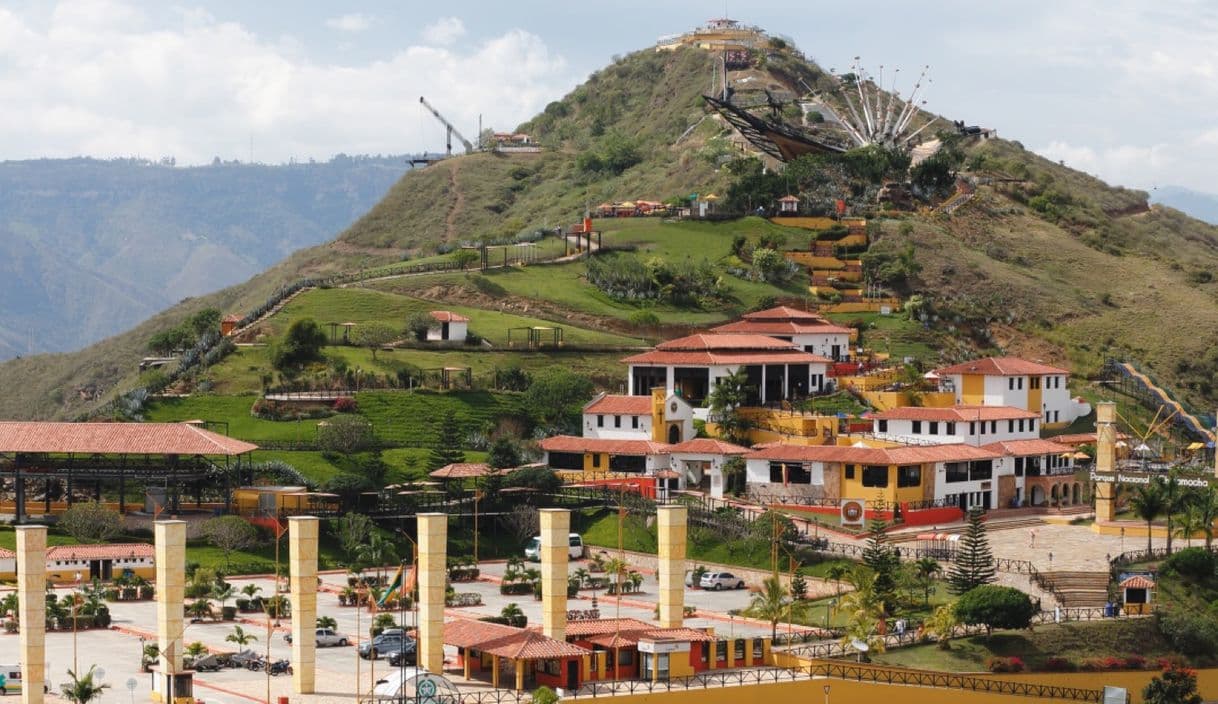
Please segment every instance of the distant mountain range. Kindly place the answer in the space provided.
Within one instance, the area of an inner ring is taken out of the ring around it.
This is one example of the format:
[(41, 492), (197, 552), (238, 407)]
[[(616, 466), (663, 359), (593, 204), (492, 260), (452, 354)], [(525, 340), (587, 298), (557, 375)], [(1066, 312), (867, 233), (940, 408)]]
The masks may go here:
[(1218, 195), (1196, 191), (1178, 186), (1167, 186), (1156, 188), (1150, 192), (1150, 198), (1154, 202), (1163, 204), (1181, 211), (1197, 219), (1213, 224), (1218, 225)]
[(88, 158), (0, 162), (0, 360), (31, 353), (75, 350), (124, 330), (185, 298), (202, 295), (248, 279), (296, 250), (331, 239), (379, 201), (409, 167), (407, 156), (352, 157), (340, 156), (327, 162), (269, 165), (226, 163), (184, 168), (132, 159), (102, 161)]

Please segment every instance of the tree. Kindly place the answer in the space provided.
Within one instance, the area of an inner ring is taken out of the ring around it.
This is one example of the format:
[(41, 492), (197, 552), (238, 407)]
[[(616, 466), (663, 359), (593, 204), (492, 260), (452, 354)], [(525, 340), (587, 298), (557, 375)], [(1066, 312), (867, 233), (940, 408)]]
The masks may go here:
[(520, 447), (510, 438), (502, 435), (493, 442), (488, 455), (488, 464), (493, 469), (515, 468), (521, 464)]
[(1130, 505), (1136, 515), (1147, 523), (1147, 555), (1149, 556), (1153, 550), (1152, 528), (1154, 519), (1166, 509), (1166, 503), (1161, 484), (1156, 478), (1148, 484), (1140, 485), (1134, 493), (1130, 500)]
[(1027, 594), (1017, 589), (998, 585), (983, 584), (962, 595), (955, 604), (954, 612), (960, 623), (984, 625), (988, 638), (994, 628), (1013, 629), (1029, 627), (1036, 608)]
[(379, 532), (373, 532), (369, 537), (367, 542), (356, 551), (360, 560), (367, 565), (375, 567), (379, 583), (383, 565), (397, 561), (399, 557), (396, 548), (392, 542)]
[(1187, 547), (1191, 548), (1191, 544), (1194, 534), (1202, 530), (1202, 520), (1198, 515), (1194, 507), (1190, 505), (1181, 513), (1176, 517), (1174, 530), (1177, 536), (1185, 539)]
[(234, 597), (237, 592), (231, 584), (222, 581), (213, 586), (212, 597), (221, 602), (221, 610), (225, 609), (227, 600)]
[(1174, 516), (1179, 513), (1185, 508), (1187, 497), (1180, 484), (1178, 476), (1174, 472), (1165, 479), (1157, 476), (1155, 480), (1159, 481), (1161, 486), (1167, 523), (1166, 552), (1170, 555), (1172, 550), (1174, 527)]
[(524, 394), (524, 404), (537, 423), (547, 429), (566, 430), (576, 430), (579, 426), (582, 415), (582, 405), (593, 395), (594, 383), (585, 375), (576, 373), (564, 367), (550, 367), (535, 374), (532, 383)]
[(857, 569), (850, 573), (853, 590), (838, 599), (837, 612), (846, 614), (847, 620), (845, 631), (841, 640), (842, 645), (850, 645), (857, 640), (867, 643), (873, 652), (882, 652), (885, 644), (883, 638), (876, 635), (876, 626), (883, 619), (887, 608), (875, 587), (875, 574), (869, 570)]
[(764, 579), (761, 591), (754, 594), (751, 599), (749, 605), (744, 611), (744, 615), (757, 619), (770, 622), (772, 629), (772, 639), (776, 639), (778, 623), (786, 616), (791, 623), (795, 619), (806, 615), (807, 605), (794, 599), (787, 587), (783, 586), (779, 578), (775, 576)]
[(103, 543), (121, 534), (124, 523), (123, 517), (116, 511), (105, 506), (98, 502), (74, 503), (59, 519), (59, 526), (72, 537), (82, 543)]
[(337, 629), (337, 622), (335, 618), (330, 616), (318, 616), (316, 619), (316, 628), (323, 629)]
[(235, 516), (222, 516), (205, 521), (201, 527), (201, 534), (212, 545), (222, 550), (224, 556), (226, 570), (230, 568), (230, 553), (235, 550), (240, 550), (253, 545), (257, 542), (258, 537), (256, 529), (242, 518)]
[(214, 611), (213, 606), (209, 599), (205, 598), (199, 598), (186, 607), (186, 612), (194, 618), (200, 620), (214, 617)]
[(96, 665), (90, 667), (89, 671), (82, 676), (78, 676), (73, 670), (69, 670), (70, 682), (61, 685), (61, 692), (64, 698), (76, 704), (86, 704), (100, 697), (103, 690), (109, 688), (109, 684), (103, 684), (95, 681), (95, 675)]
[(406, 325), (406, 331), (413, 336), (416, 340), (421, 342), (425, 340), (428, 332), (431, 328), (437, 325), (436, 321), (427, 313), (419, 312), (410, 316)]
[(373, 442), (374, 436), (372, 424), (363, 416), (348, 414), (343, 414), (326, 419), (317, 425), (317, 444), (323, 450), (349, 455), (368, 447)]
[(251, 633), (246, 633), (240, 625), (235, 625), (232, 632), (225, 637), (225, 641), (233, 643), (239, 647), (243, 647), (258, 640), (256, 636)]
[(1214, 536), (1214, 524), (1218, 519), (1218, 488), (1208, 484), (1204, 489), (1193, 494), (1189, 510), (1194, 513), (1201, 530), (1205, 536), (1205, 547), (1207, 551), (1211, 549)]
[(730, 442), (738, 444), (748, 444), (747, 432), (751, 426), (751, 422), (739, 413), (739, 408), (748, 402), (755, 390), (748, 386), (747, 372), (742, 365), (736, 372), (720, 378), (710, 393), (708, 399), (709, 419), (718, 425), (720, 435)]
[(898, 552), (887, 543), (886, 522), (877, 521), (872, 524), (870, 533), (861, 555), (863, 563), (873, 572), (872, 586), (879, 600), (886, 605), (893, 606), (896, 589), (896, 573), (900, 564)]
[(481, 259), (479, 252), (473, 249), (463, 247), (456, 250), (452, 253), (452, 258), (462, 271)]
[(351, 341), (357, 345), (367, 347), (371, 350), (373, 361), (377, 359), (377, 352), (379, 348), (397, 339), (401, 333), (387, 324), (375, 322), (361, 324), (356, 327), (351, 337)]
[(517, 543), (523, 543), (539, 533), (539, 514), (533, 506), (526, 504), (515, 504), (511, 509), (499, 518)]
[(848, 566), (841, 562), (836, 562), (830, 566), (826, 572), (826, 579), (833, 581), (835, 584), (835, 596), (840, 598), (842, 592), (841, 585), (842, 580), (846, 578), (849, 574), (850, 570)]
[(345, 514), (342, 518), (332, 521), (332, 526), (339, 540), (340, 545), (346, 555), (354, 556), (361, 545), (366, 542), (374, 527), (373, 521), (366, 515), (354, 512)]
[(936, 637), (938, 642), (938, 648), (944, 650), (950, 650), (950, 642), (959, 624), (953, 604), (945, 604), (936, 608), (929, 619), (924, 624), (926, 632)]
[(295, 369), (311, 362), (320, 361), (322, 357), (321, 351), (327, 341), (326, 334), (315, 320), (308, 318), (303, 318), (291, 323), (284, 340), (271, 348), (271, 364), (277, 369), (286, 371)]
[(465, 456), (461, 448), (462, 444), (461, 429), (454, 411), (450, 409), (446, 411), (439, 426), (436, 440), (429, 455), (427, 468), (432, 471), (439, 469), (447, 465), (464, 462)]
[(975, 508), (969, 512), (967, 529), (958, 546), (955, 560), (949, 571), (947, 578), (950, 592), (957, 595), (963, 594), (979, 586), (993, 582), (996, 577), (996, 569), (983, 522), (981, 510)]
[(355, 506), (361, 492), (370, 491), (375, 488), (373, 484), (367, 477), (349, 473), (343, 473), (329, 479), (321, 486), (324, 491), (338, 495), (342, 506), (346, 511)]
[(725, 493), (734, 494), (738, 494), (743, 493), (746, 487), (747, 467), (746, 463), (743, 457), (738, 455), (733, 455), (724, 462), (721, 469), (725, 484)]
[(934, 558), (928, 557), (923, 557), (914, 562), (914, 567), (917, 580), (923, 591), (924, 599), (924, 604), (929, 605), (929, 597), (934, 588), (934, 584), (937, 578), (942, 572), (942, 568)]
[(1144, 704), (1200, 704), (1204, 700), (1197, 691), (1196, 671), (1183, 668), (1177, 665), (1171, 665), (1163, 670), (1162, 674), (1152, 679), (1143, 690), (1143, 698)]

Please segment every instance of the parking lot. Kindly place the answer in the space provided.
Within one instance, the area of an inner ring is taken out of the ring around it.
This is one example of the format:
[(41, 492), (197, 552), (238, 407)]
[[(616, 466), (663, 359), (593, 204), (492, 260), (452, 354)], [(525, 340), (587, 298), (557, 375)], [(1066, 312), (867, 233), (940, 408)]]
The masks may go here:
[[(111, 602), (112, 630), (79, 631), (75, 639), (75, 656), (83, 672), (94, 664), (104, 670), (104, 682), (109, 685), (102, 698), (103, 702), (149, 701), (151, 675), (139, 672), (141, 635), (155, 643), (156, 615), (155, 602)], [(367, 634), (370, 618), (368, 611), (339, 605), (338, 592), (348, 584), (346, 573), (322, 574), (322, 590), (318, 596), (318, 614), (335, 618), (338, 631), (349, 636), (352, 645), (317, 649), (317, 701), (350, 701), (357, 691), (357, 669), (359, 674), (359, 691), (367, 692), (377, 677), (391, 668), (385, 660), (358, 660), (354, 645), (357, 633)], [(722, 635), (768, 635), (769, 625), (729, 616), (727, 611), (747, 607), (750, 595), (744, 590), (712, 592), (686, 589), (686, 603), (697, 608), (698, 614), (685, 620), (688, 627), (711, 628)], [(445, 609), (447, 618), (497, 616), (505, 605), (515, 602), (528, 617), (530, 625), (541, 625), (541, 602), (528, 595), (502, 596), (497, 585), (506, 565), (501, 561), (481, 564), (482, 579), (454, 584), (457, 593), (478, 593), (483, 605)], [(266, 701), (268, 678), (264, 673), (237, 669), (195, 674), (195, 698), (218, 704)], [(647, 575), (639, 594), (626, 594), (620, 602), (602, 591), (595, 592), (600, 617), (654, 620), (657, 587), (654, 575)], [(73, 633), (57, 631), (47, 634), (48, 679), (54, 693), (68, 678), (67, 671), (73, 667)], [(231, 652), (240, 648), (225, 640), (236, 624), (222, 621), (191, 623), (187, 620), (185, 643), (201, 642), (215, 651)], [(250, 647), (261, 653), (267, 652), (267, 620), (260, 614), (240, 614), (238, 624), (258, 639)], [(290, 645), (282, 637), (289, 631), (290, 619), (273, 628), (269, 642), (271, 659), (290, 658)], [(18, 640), (16, 635), (0, 635), (0, 662), (17, 661)], [(282, 696), (292, 696), (290, 675), (269, 678), (271, 702)], [(234, 577), (229, 580), (238, 590), (250, 581), (261, 586), (263, 596), (273, 593), (273, 580), (266, 578), (249, 579)], [(594, 592), (582, 589), (579, 596), (569, 601), (568, 610), (591, 610)], [(451, 679), (465, 687), (455, 666), (456, 649), (445, 649)], [(411, 611), (395, 614), (408, 627), (415, 625)], [(586, 561), (571, 562), (571, 571), (587, 566)]]

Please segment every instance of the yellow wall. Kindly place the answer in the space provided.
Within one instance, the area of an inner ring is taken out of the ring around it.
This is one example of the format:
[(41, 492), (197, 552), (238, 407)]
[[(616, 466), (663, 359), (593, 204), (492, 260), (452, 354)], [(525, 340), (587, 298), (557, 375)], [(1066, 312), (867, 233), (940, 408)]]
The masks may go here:
[(837, 225), (838, 221), (828, 217), (776, 217), (771, 219), (771, 222), (782, 226), (815, 230), (821, 230), (828, 229)]
[(847, 479), (846, 474), (846, 465), (841, 465), (839, 470), (841, 481), (841, 497), (868, 499), (881, 499), (893, 503), (920, 501), (925, 497), (923, 488), (929, 481), (933, 481), (934, 465), (923, 465), (919, 486), (897, 488), (897, 465), (888, 465), (888, 484), (885, 488), (864, 487), (862, 481), (863, 465), (857, 466), (854, 479)]
[(836, 270), (845, 269), (846, 265), (843, 261), (835, 257), (830, 257), (816, 256), (809, 252), (801, 251), (786, 251), (783, 255), (789, 260), (812, 269), (821, 270)]
[(880, 312), (882, 307), (887, 306), (896, 312), (901, 309), (902, 303), (901, 299), (890, 298), (853, 302), (845, 302), (834, 304), (825, 304), (818, 307), (822, 313), (848, 313), (871, 312)]
[(964, 405), (983, 405), (984, 399), (984, 391), (985, 375), (967, 375), (962, 375), (961, 394), (961, 403)]
[[(1043, 418), (1044, 415), (1042, 407), (1042, 388), (1030, 388), (1030, 383), (1028, 383), (1027, 408), (1028, 411), (1036, 413)], [(1025, 383), (1029, 382), (1031, 378), (1029, 378)]]

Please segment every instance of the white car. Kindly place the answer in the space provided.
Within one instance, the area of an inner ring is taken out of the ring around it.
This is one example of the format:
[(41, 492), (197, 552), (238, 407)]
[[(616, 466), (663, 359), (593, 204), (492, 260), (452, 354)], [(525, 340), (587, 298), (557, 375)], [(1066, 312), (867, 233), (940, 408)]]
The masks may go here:
[[(581, 536), (577, 533), (570, 533), (568, 540), (569, 545), (568, 552), (569, 559), (574, 560), (583, 558), (584, 548)], [(531, 561), (540, 561), (541, 543), (541, 536), (534, 536), (524, 550), (525, 558)]]
[(702, 576), (699, 585), (701, 589), (716, 591), (723, 589), (742, 589), (746, 586), (744, 580), (728, 572), (709, 572)]
[[(315, 630), (316, 647), (341, 646), (346, 646), (349, 641), (348, 637), (333, 630), (328, 628), (319, 628)], [(286, 633), (283, 639), (291, 644), (291, 633)]]

